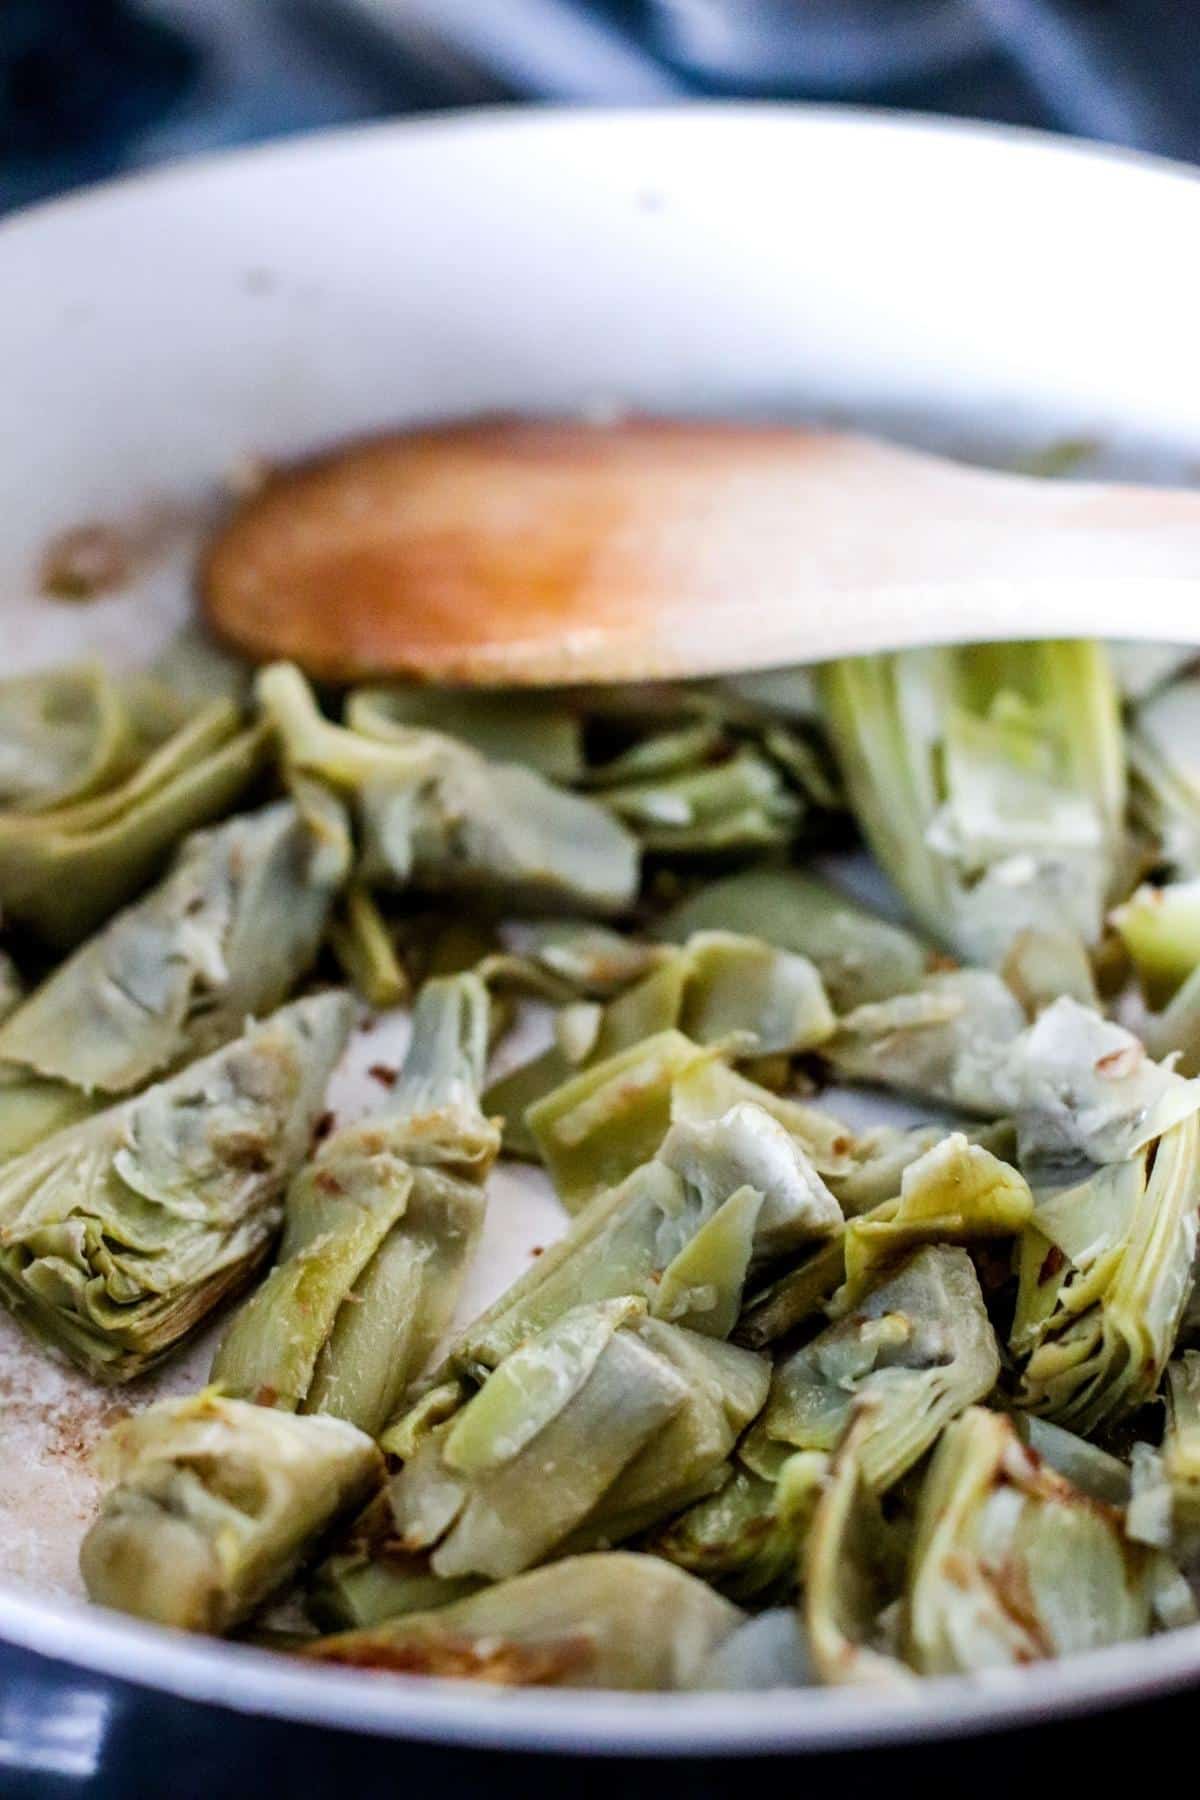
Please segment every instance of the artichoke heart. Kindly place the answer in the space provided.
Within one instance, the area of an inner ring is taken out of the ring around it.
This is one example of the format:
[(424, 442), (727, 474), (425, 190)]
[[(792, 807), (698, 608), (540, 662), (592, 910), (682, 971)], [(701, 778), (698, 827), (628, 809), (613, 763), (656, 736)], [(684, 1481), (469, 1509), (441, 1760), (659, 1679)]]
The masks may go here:
[(928, 1450), (950, 1419), (991, 1392), (1000, 1372), (998, 1349), (972, 1263), (963, 1249), (944, 1246), (923, 1247), (857, 1303), (853, 1314), (832, 1324), (776, 1367), (764, 1412), (739, 1449), (740, 1459), (754, 1472), (773, 1479), (793, 1450), (835, 1451), (860, 1403), (872, 1402), (860, 1432), (856, 1457), (864, 1479), (879, 1493), (891, 1486)]
[(523, 1341), (580, 1303), (642, 1295), (655, 1315), (718, 1338), (728, 1336), (738, 1316), (748, 1275), (756, 1263), (802, 1244), (827, 1238), (841, 1223), (838, 1205), (800, 1146), (769, 1113), (751, 1103), (738, 1102), (716, 1121), (672, 1125), (655, 1159), (585, 1206), (562, 1237), (468, 1329), (454, 1354), (457, 1366), (492, 1368)]
[(68, 805), (116, 783), (136, 763), (138, 747), (133, 721), (118, 686), (100, 664), (87, 663), (0, 682), (0, 810), (36, 814)]
[(604, 807), (560, 788), (519, 764), (491, 763), (464, 742), (424, 728), (406, 727), (384, 741), (325, 720), (298, 669), (281, 663), (264, 670), (256, 682), (259, 701), (278, 738), (285, 764), (293, 776), (314, 778), (342, 794), (354, 811), (363, 850), (358, 874), (367, 885), (482, 894), (504, 904), (599, 913), (621, 912), (634, 900), (639, 876), (638, 844)]
[(1124, 1536), (1120, 1512), (1086, 1495), (1024, 1448), (1009, 1418), (974, 1407), (946, 1429), (920, 1495), (907, 1589), (907, 1649), (919, 1673), (935, 1675), (1025, 1664), (1146, 1635), (1151, 1625), (1154, 1559)]
[(269, 743), (263, 727), (240, 728), (240, 711), (232, 701), (218, 700), (194, 713), (114, 787), (37, 815), (0, 813), (0, 907), (59, 950), (72, 947), (154, 878), (172, 849), (189, 831), (224, 814), (263, 767)]
[(1193, 1112), (1123, 1162), (1102, 1165), (1082, 1182), (1041, 1199), (1020, 1244), (1018, 1296), (1010, 1345), (1021, 1364), (1020, 1405), (1084, 1434), (1132, 1411), (1154, 1393), (1172, 1350), (1192, 1285), (1200, 1203), (1200, 1116)]
[(92, 1094), (121, 1094), (239, 1034), (246, 1019), (277, 1007), (316, 956), (339, 872), (315, 873), (310, 835), (294, 804), (282, 802), (189, 837), (166, 879), (70, 956), (0, 1027), (0, 1065)]
[(432, 979), (420, 990), (407, 1059), (387, 1110), (329, 1135), (290, 1187), (279, 1260), (265, 1282), (243, 1306), (216, 1352), (211, 1379), (227, 1392), (285, 1409), (336, 1414), (376, 1436), (385, 1427), (448, 1324), (484, 1219), (484, 1185), (499, 1146), (498, 1131), (479, 1113), (478, 1094), (487, 1041), (488, 999), (477, 975)]
[(992, 1078), (999, 1111), (1012, 1113), (1017, 1126), (1020, 1160), (1027, 1171), (1046, 1167), (1118, 1163), (1134, 1155), (1200, 1108), (1200, 1081), (1186, 1081), (1168, 1066), (1154, 1062), (1134, 1034), (1065, 996), (1046, 1009), (1000, 1060)]
[(869, 912), (817, 876), (794, 868), (752, 867), (710, 882), (674, 906), (654, 925), (655, 934), (683, 944), (697, 932), (715, 930), (744, 933), (808, 959), (817, 968), (832, 1005), (838, 1014), (918, 988), (929, 967), (930, 951), (914, 934)]
[(988, 1118), (996, 1118), (1007, 1109), (997, 1091), (996, 1072), (1026, 1027), (1025, 1015), (1014, 994), (999, 976), (983, 969), (964, 969), (929, 975), (919, 987), (887, 1000), (861, 1005), (840, 1019), (836, 1032), (820, 1049), (840, 1079), (866, 1082)]
[(50, 1138), (0, 1170), (0, 1295), (29, 1332), (103, 1381), (126, 1381), (160, 1359), (198, 1327), (221, 1298), (243, 1284), (268, 1247), (279, 1224), (285, 1187), (306, 1153), (328, 1077), (344, 1046), (352, 1010), (346, 997), (332, 993), (290, 1004), (219, 1051), (154, 1087)]
[(1023, 930), (1068, 928), (1090, 945), (1100, 936), (1106, 902), (1119, 880), (1124, 854), (1125, 766), (1118, 693), (1105, 648), (1097, 643), (1048, 641), (915, 650), (837, 661), (822, 670), (821, 684), (826, 720), (852, 805), (874, 852), (924, 928), (969, 960), (998, 966), (1014, 937)]
[(437, 1576), (505, 1579), (560, 1550), (617, 1542), (650, 1527), (718, 1484), (735, 1440), (764, 1403), (770, 1372), (761, 1358), (648, 1316), (644, 1301), (624, 1297), (576, 1307), (512, 1352), (465, 1405), (421, 1436), (390, 1489), (398, 1548), (427, 1553)]
[(623, 1551), (574, 1556), (506, 1581), (432, 1611), (318, 1641), (304, 1653), (331, 1663), (400, 1673), (469, 1679), (505, 1686), (545, 1686), (643, 1691), (690, 1688), (714, 1651), (742, 1625), (746, 1616), (700, 1581), (656, 1558)]
[(659, 1034), (677, 1030), (697, 1044), (726, 1046), (739, 1057), (795, 1053), (818, 1046), (833, 1032), (835, 1020), (817, 970), (806, 958), (777, 949), (759, 939), (718, 930), (695, 933), (683, 947), (658, 959), (658, 965), (596, 1015), (576, 1054), (562, 1038), (535, 1060), (515, 1070), (489, 1089), (485, 1103), (507, 1119), (506, 1147), (525, 1154), (541, 1145), (532, 1110), (581, 1071), (591, 1069)]
[(241, 1623), (286, 1579), (339, 1516), (361, 1503), (384, 1476), (383, 1458), (368, 1436), (338, 1419), (290, 1417), (208, 1393), (161, 1402), (116, 1427), (102, 1448), (104, 1472), (114, 1483), (81, 1547), (81, 1570), (91, 1600), (176, 1628), (222, 1634)]

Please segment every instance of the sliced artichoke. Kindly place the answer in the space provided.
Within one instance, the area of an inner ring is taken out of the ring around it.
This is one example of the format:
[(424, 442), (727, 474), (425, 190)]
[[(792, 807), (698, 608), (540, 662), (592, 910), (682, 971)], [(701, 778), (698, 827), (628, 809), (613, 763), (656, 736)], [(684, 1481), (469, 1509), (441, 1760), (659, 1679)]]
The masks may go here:
[(748, 744), (727, 758), (701, 766), (617, 781), (607, 780), (598, 794), (614, 816), (633, 832), (646, 850), (663, 855), (713, 855), (785, 847), (798, 833), (806, 808), (775, 762)]
[(1200, 873), (1200, 679), (1193, 673), (1157, 688), (1133, 713), (1128, 739), (1132, 810), (1136, 821), (1157, 849), (1158, 857), (1180, 876)]
[(1041, 1198), (1020, 1246), (1018, 1296), (1010, 1346), (1022, 1364), (1019, 1404), (1084, 1434), (1127, 1413), (1152, 1395), (1170, 1356), (1191, 1287), (1200, 1209), (1200, 1118), (1194, 1112), (1123, 1162), (1101, 1166), (1081, 1183)]
[(123, 778), (138, 759), (137, 733), (119, 688), (101, 665), (87, 663), (0, 682), (0, 810), (39, 814), (80, 801)]
[(114, 788), (37, 816), (0, 814), (0, 906), (53, 946), (66, 949), (77, 943), (157, 874), (170, 851), (190, 830), (224, 814), (262, 768), (269, 745), (262, 727), (240, 730), (238, 708), (230, 701), (217, 701), (192, 716)]
[(342, 1514), (361, 1503), (384, 1476), (383, 1458), (369, 1437), (335, 1418), (295, 1418), (206, 1392), (182, 1399), (163, 1401), (117, 1426), (102, 1447), (102, 1472), (114, 1483), (83, 1543), (79, 1563), (92, 1600), (179, 1629), (224, 1633), (241, 1623), (292, 1574), (313, 1545)]
[(885, 1521), (877, 1493), (861, 1467), (859, 1452), (861, 1441), (872, 1429), (870, 1410), (865, 1404), (856, 1422), (852, 1420), (827, 1474), (805, 1542), (802, 1608), (813, 1665), (820, 1680), (827, 1684), (893, 1688), (911, 1679), (898, 1651), (900, 1598), (904, 1571), (904, 1545), (900, 1531)]
[(650, 1318), (642, 1300), (617, 1299), (576, 1307), (512, 1352), (465, 1405), (420, 1437), (390, 1490), (397, 1539), (402, 1549), (429, 1552), (431, 1569), (439, 1576), (506, 1578), (571, 1544), (618, 1541), (652, 1525), (714, 1484), (741, 1430), (761, 1407), (769, 1378), (766, 1364), (754, 1355)]
[(166, 880), (68, 958), (0, 1028), (0, 1063), (89, 1093), (121, 1094), (239, 1034), (246, 1019), (278, 1006), (317, 954), (338, 871), (313, 872), (314, 844), (294, 805), (284, 801), (189, 837)]
[(740, 1459), (753, 1471), (771, 1480), (794, 1450), (834, 1451), (843, 1438), (858, 1403), (868, 1400), (855, 1454), (865, 1480), (879, 1493), (891, 1486), (928, 1450), (950, 1419), (991, 1392), (999, 1376), (999, 1355), (974, 1268), (963, 1249), (939, 1246), (923, 1248), (859, 1302), (853, 1314), (831, 1325), (776, 1367), (764, 1412), (739, 1449)]
[(783, 1465), (778, 1480), (768, 1480), (737, 1464), (731, 1468), (722, 1488), (701, 1500), (647, 1540), (646, 1548), (712, 1583), (735, 1600), (761, 1604), (765, 1598), (786, 1598), (793, 1594), (801, 1575), (802, 1553), (828, 1470), (830, 1457), (820, 1452), (798, 1452)]
[(333, 1413), (378, 1436), (425, 1364), (449, 1322), (484, 1220), (484, 1184), (499, 1147), (498, 1132), (480, 1113), (477, 1098), (487, 1040), (487, 995), (476, 975), (434, 979), (421, 989), (408, 1056), (388, 1108), (326, 1137), (290, 1188), (279, 1262), (232, 1323), (217, 1352), (210, 1378), (227, 1392), (290, 1410)]
[(528, 1337), (582, 1303), (639, 1294), (654, 1314), (713, 1336), (727, 1337), (737, 1318), (750, 1268), (784, 1251), (831, 1235), (841, 1222), (838, 1205), (799, 1146), (768, 1113), (742, 1102), (714, 1123), (673, 1125), (655, 1158), (615, 1188), (599, 1195), (575, 1217), (568, 1231), (466, 1331), (453, 1356), (458, 1366), (491, 1368)]
[(1009, 1418), (974, 1407), (948, 1427), (936, 1453), (920, 1497), (907, 1595), (907, 1649), (917, 1671), (932, 1675), (1016, 1666), (1147, 1635), (1152, 1620), (1152, 1558), (1124, 1536), (1120, 1512), (1084, 1495), (1022, 1445)]
[(1200, 878), (1158, 886), (1144, 885), (1110, 915), (1134, 965), (1146, 1002), (1153, 1008), (1163, 1008), (1200, 964)]
[(638, 844), (602, 806), (558, 788), (531, 770), (515, 764), (490, 763), (466, 744), (431, 730), (407, 727), (393, 742), (370, 738), (324, 719), (298, 669), (276, 664), (259, 674), (257, 692), (291, 775), (318, 779), (343, 795), (354, 810), (362, 843), (361, 879), (369, 885), (482, 894), (506, 905), (602, 913), (623, 911), (635, 896), (639, 874)]
[(581, 1070), (594, 1067), (658, 1034), (675, 1029), (699, 1044), (730, 1045), (740, 1057), (799, 1052), (819, 1045), (834, 1031), (834, 1017), (818, 973), (806, 958), (776, 949), (759, 939), (722, 931), (699, 932), (601, 1011), (589, 1014), (589, 1028), (577, 1048), (562, 1039), (536, 1059), (497, 1082), (488, 1092), (485, 1104), (512, 1122), (505, 1139), (509, 1150), (526, 1150), (538, 1140), (529, 1117), (530, 1111)]
[(478, 1680), (504, 1686), (544, 1686), (664, 1691), (691, 1686), (713, 1652), (742, 1624), (745, 1615), (694, 1578), (653, 1557), (615, 1552), (575, 1556), (523, 1575), (428, 1613), (321, 1640), (305, 1653), (328, 1662), (394, 1672)]
[(1021, 1164), (1035, 1182), (1048, 1169), (1124, 1161), (1200, 1108), (1200, 1081), (1187, 1081), (1149, 1057), (1140, 1041), (1131, 1033), (1065, 996), (1048, 1008), (998, 1062), (991, 1077), (998, 1110), (1011, 1113), (1016, 1121)]
[(993, 1119), (1006, 1110), (997, 1093), (996, 1073), (1007, 1052), (1027, 1027), (1021, 1004), (999, 976), (981, 969), (965, 969), (928, 976), (919, 988), (888, 1000), (861, 1005), (840, 1020), (836, 1033), (820, 1048), (840, 1078), (868, 1082)]
[(707, 884), (672, 908), (655, 926), (656, 934), (682, 944), (696, 932), (720, 929), (759, 937), (775, 947), (805, 956), (816, 966), (834, 1008), (840, 1015), (866, 1003), (885, 1000), (918, 987), (928, 969), (929, 950), (911, 933), (872, 914), (814, 874), (791, 868), (751, 867)]
[(1033, 1194), (1019, 1172), (961, 1134), (953, 1132), (904, 1169), (899, 1199), (849, 1221), (842, 1240), (847, 1280), (834, 1299), (839, 1316), (854, 1310), (890, 1265), (920, 1243), (961, 1244), (981, 1239), (1014, 1237), (1030, 1220), (1034, 1207)]
[(219, 1051), (139, 1095), (58, 1134), (0, 1170), (0, 1294), (26, 1330), (103, 1381), (125, 1381), (158, 1361), (200, 1325), (220, 1299), (243, 1284), (266, 1251), (281, 1219), (284, 1189), (307, 1151), (329, 1074), (343, 1047), (350, 1024), (350, 1003), (332, 992), (291, 1004)]
[(922, 926), (969, 960), (998, 964), (1019, 930), (1068, 927), (1090, 945), (1096, 941), (1124, 859), (1125, 766), (1118, 693), (1103, 645), (1046, 641), (911, 651), (838, 661), (822, 671), (822, 696), (832, 741), (853, 807), (873, 849)]
[(579, 711), (554, 696), (531, 692), (456, 690), (412, 684), (356, 688), (346, 699), (345, 723), (363, 737), (403, 745), (411, 741), (413, 731), (431, 730), (464, 742), (492, 762), (521, 764), (554, 781), (572, 784), (584, 773), (583, 732)]
[(353, 883), (347, 891), (330, 924), (328, 942), (348, 981), (372, 1008), (383, 1010), (400, 1004), (409, 997), (410, 982), (382, 913), (371, 892), (359, 883)]

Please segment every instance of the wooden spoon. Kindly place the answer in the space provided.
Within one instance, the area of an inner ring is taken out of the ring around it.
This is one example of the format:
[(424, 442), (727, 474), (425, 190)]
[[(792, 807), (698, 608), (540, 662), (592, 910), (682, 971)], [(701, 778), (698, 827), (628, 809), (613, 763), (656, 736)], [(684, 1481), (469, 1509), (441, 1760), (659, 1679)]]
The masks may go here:
[(291, 657), (317, 678), (346, 680), (402, 674), (462, 683), (547, 685), (707, 675), (920, 643), (1079, 635), (1188, 641), (1196, 635), (1200, 594), (1200, 492), (1044, 480), (981, 470), (839, 432), (732, 423), (636, 421), (608, 425), (486, 420), (374, 440), (281, 473), (242, 508), (211, 545), (200, 576), (204, 605), (217, 632), (256, 659)]

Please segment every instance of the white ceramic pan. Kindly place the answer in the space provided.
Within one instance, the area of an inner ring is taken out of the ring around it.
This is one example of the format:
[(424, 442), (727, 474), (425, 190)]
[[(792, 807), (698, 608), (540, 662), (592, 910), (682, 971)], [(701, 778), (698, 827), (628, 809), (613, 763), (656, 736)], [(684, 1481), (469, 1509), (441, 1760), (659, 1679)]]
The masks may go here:
[[(1184, 171), (1021, 134), (826, 110), (705, 108), (654, 115), (483, 115), (325, 136), (140, 178), (49, 206), (0, 228), (0, 673), (96, 648), (127, 661), (153, 653), (185, 610), (190, 551), (219, 492), (248, 465), (386, 425), (498, 409), (551, 412), (618, 406), (838, 417), (987, 458), (1037, 448), (1063, 434), (1097, 440), (1093, 470), (1186, 477), (1200, 469), (1195, 326), (1200, 313), (1200, 182)], [(937, 1681), (897, 1699), (836, 1690), (755, 1696), (639, 1697), (493, 1691), (302, 1666), (265, 1653), (167, 1634), (81, 1604), (74, 1550), (95, 1495), (87, 1458), (109, 1402), (38, 1355), (0, 1318), (0, 1637), (94, 1669), (244, 1710), (445, 1742), (573, 1749), (724, 1752), (853, 1744), (1044, 1717), (1200, 1678), (1200, 1629), (989, 1681)], [(90, 520), (119, 528), (131, 560), (125, 590), (81, 608), (40, 598), (37, 578), (48, 540)], [(551, 1203), (508, 1171), (493, 1207), (475, 1304), (555, 1230)], [(204, 1352), (159, 1382), (187, 1386)], [(360, 1083), (343, 1074), (341, 1103), (356, 1105)]]

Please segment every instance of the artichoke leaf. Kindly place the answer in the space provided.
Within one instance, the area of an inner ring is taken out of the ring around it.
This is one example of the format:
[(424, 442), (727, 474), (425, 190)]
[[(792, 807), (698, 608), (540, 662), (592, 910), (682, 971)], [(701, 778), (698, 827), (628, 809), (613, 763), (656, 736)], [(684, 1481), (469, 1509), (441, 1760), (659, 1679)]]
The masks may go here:
[(114, 1483), (81, 1547), (81, 1570), (91, 1600), (179, 1629), (224, 1633), (241, 1623), (292, 1574), (313, 1545), (342, 1514), (359, 1505), (384, 1476), (383, 1457), (368, 1437), (339, 1419), (297, 1418), (205, 1392), (182, 1399), (162, 1401), (116, 1427), (104, 1446), (105, 1473)]
[(792, 868), (754, 867), (709, 882), (669, 910), (654, 926), (655, 934), (681, 944), (697, 932), (718, 929), (755, 936), (778, 948), (806, 957), (816, 968), (837, 1014), (918, 988), (928, 968), (930, 952), (915, 935), (867, 911), (818, 876)]
[(443, 1577), (510, 1576), (567, 1546), (618, 1541), (667, 1517), (721, 1470), (737, 1438), (765, 1399), (769, 1372), (760, 1358), (647, 1316), (645, 1302), (621, 1297), (577, 1306), (517, 1346), (459, 1411), (421, 1436), (390, 1489), (398, 1543), (408, 1551), (429, 1551), (432, 1571)]
[(920, 1497), (907, 1594), (907, 1644), (912, 1663), (922, 1674), (944, 1674), (1020, 1665), (1147, 1635), (1151, 1623), (1152, 1559), (1124, 1535), (1120, 1512), (1082, 1493), (1025, 1448), (1008, 1417), (973, 1407), (948, 1427), (936, 1452)]
[(172, 848), (189, 832), (228, 811), (264, 765), (269, 741), (261, 726), (239, 731), (239, 710), (229, 702), (219, 701), (201, 710), (144, 760), (124, 782), (94, 797), (39, 816), (0, 815), (0, 905), (55, 948), (71, 948), (155, 877)]
[(840, 1020), (837, 1031), (820, 1049), (840, 1078), (871, 1083), (992, 1119), (1008, 1110), (997, 1089), (997, 1070), (1026, 1027), (1025, 1015), (1016, 997), (998, 975), (978, 968), (929, 975), (918, 988), (888, 1000), (861, 1005)]
[(120, 1094), (134, 1090), (165, 1070), (225, 1043), (240, 1032), (246, 1019), (278, 1006), (316, 956), (332, 897), (332, 885), (312, 881), (309, 835), (294, 805), (282, 802), (189, 837), (166, 879), (71, 955), (0, 1027), (0, 1063), (63, 1083), (84, 1093)]
[(451, 689), (411, 684), (358, 687), (346, 697), (345, 725), (363, 737), (404, 746), (416, 732), (430, 731), (461, 740), (492, 762), (522, 764), (554, 782), (573, 783), (584, 774), (582, 724), (578, 711), (550, 695)]
[(490, 762), (466, 744), (428, 729), (410, 728), (399, 742), (370, 738), (324, 719), (298, 669), (278, 663), (260, 673), (257, 683), (258, 700), (278, 739), (289, 771), (320, 780), (343, 795), (354, 811), (363, 848), (358, 876), (368, 885), (404, 888), (413, 885), (435, 892), (480, 893), (505, 902), (563, 910), (620, 912), (635, 898), (639, 872), (637, 843), (603, 807), (555, 786), (527, 767)]
[(853, 1314), (833, 1323), (776, 1367), (763, 1414), (739, 1448), (739, 1457), (752, 1471), (771, 1479), (794, 1450), (835, 1451), (859, 1402), (871, 1401), (859, 1431), (856, 1460), (867, 1483), (880, 1493), (896, 1482), (930, 1447), (950, 1419), (991, 1392), (999, 1376), (999, 1355), (975, 1271), (965, 1250), (934, 1245), (919, 1250), (861, 1300)]
[(847, 1281), (834, 1298), (834, 1313), (841, 1316), (855, 1308), (888, 1266), (920, 1243), (967, 1243), (980, 1239), (1013, 1237), (1029, 1222), (1034, 1208), (1033, 1196), (1023, 1175), (978, 1145), (972, 1145), (962, 1133), (951, 1133), (904, 1169), (899, 1200), (849, 1221), (842, 1240)]
[(486, 1104), (513, 1121), (506, 1140), (511, 1148), (524, 1148), (533, 1129), (529, 1111), (574, 1075), (666, 1031), (677, 1030), (697, 1044), (726, 1046), (740, 1057), (795, 1053), (818, 1046), (833, 1031), (835, 1020), (818, 973), (806, 958), (773, 948), (760, 940), (720, 931), (700, 932), (605, 1007), (584, 1040), (582, 1056), (574, 1059), (562, 1041), (497, 1083), (487, 1094)]
[(600, 1194), (576, 1215), (566, 1233), (468, 1329), (453, 1355), (458, 1367), (494, 1367), (504, 1355), (575, 1305), (628, 1295), (642, 1295), (655, 1313), (712, 1336), (725, 1337), (737, 1318), (748, 1273), (756, 1261), (835, 1232), (840, 1221), (838, 1206), (801, 1148), (768, 1113), (742, 1101), (717, 1122), (672, 1125), (656, 1157), (614, 1188)]
[(232, 1323), (215, 1356), (211, 1379), (228, 1392), (293, 1410), (332, 1413), (377, 1436), (392, 1417), (447, 1326), (483, 1224), (484, 1186), (498, 1147), (498, 1134), (479, 1112), (477, 1096), (486, 1049), (488, 1000), (476, 975), (429, 980), (418, 997), (408, 1053), (388, 1108), (326, 1137), (288, 1191), (284, 1232), (277, 1265)]
[(689, 1688), (711, 1655), (743, 1623), (745, 1615), (698, 1580), (656, 1558), (625, 1552), (579, 1555), (521, 1575), (429, 1613), (403, 1617), (375, 1627), (330, 1637), (306, 1648), (305, 1654), (330, 1662), (362, 1668), (478, 1680), (502, 1686), (544, 1686), (644, 1691)]

